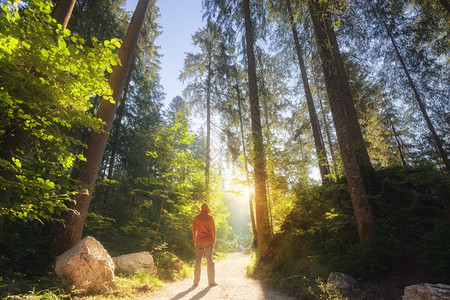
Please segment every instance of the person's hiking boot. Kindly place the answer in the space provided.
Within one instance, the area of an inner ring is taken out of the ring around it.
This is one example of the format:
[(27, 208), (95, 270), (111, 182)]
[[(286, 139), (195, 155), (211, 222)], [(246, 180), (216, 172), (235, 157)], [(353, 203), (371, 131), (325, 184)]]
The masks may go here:
[(215, 282), (211, 283), (209, 283), (209, 286), (213, 287), (211, 286), (215, 286), (219, 285)]

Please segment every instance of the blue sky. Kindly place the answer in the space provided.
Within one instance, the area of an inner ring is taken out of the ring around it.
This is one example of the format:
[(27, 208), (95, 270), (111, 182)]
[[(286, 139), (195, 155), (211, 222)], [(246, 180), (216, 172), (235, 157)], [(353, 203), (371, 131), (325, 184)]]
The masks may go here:
[[(166, 94), (166, 98), (164, 102), (166, 106), (177, 95), (182, 95), (183, 86), (178, 77), (183, 67), (183, 63), (186, 52), (196, 52), (195, 48), (192, 44), (192, 36), (199, 28), (203, 26), (201, 7), (201, 0), (158, 0), (157, 5), (160, 9), (160, 16), (156, 22), (162, 27), (162, 33), (157, 40), (157, 45), (161, 47), (159, 51), (163, 56), (161, 63), (161, 83)], [(127, 0), (126, 10), (133, 12), (136, 7), (138, 0)]]

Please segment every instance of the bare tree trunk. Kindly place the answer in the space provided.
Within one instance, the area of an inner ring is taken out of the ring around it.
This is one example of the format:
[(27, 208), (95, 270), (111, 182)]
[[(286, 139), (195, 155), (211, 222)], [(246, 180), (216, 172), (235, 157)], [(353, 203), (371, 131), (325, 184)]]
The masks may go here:
[(373, 167), (370, 160), (358, 120), (358, 118), (347, 76), (342, 59), (334, 30), (332, 28), (329, 13), (327, 13), (323, 18), (323, 25), (330, 29), (327, 32), (327, 44), (330, 49), (330, 62), (334, 63), (334, 68), (339, 75), (333, 79), (337, 81), (340, 88), (336, 91), (342, 100), (347, 121), (349, 131), (358, 164), (364, 177), (370, 176), (373, 172)]
[(335, 152), (333, 146), (333, 142), (331, 136), (330, 130), (330, 126), (327, 120), (326, 114), (323, 103), (323, 100), (319, 92), (319, 83), (315, 73), (314, 78), (314, 80), (316, 88), (316, 96), (319, 102), (321, 115), (323, 119), (324, 127), (327, 139), (328, 146), (330, 155), (331, 157), (333, 169), (333, 173), (337, 175), (337, 165), (335, 157)]
[(155, 235), (153, 243), (153, 247), (157, 246), (156, 245), (157, 238), (158, 236), (159, 230), (161, 223), (163, 211), (164, 198), (161, 199), (160, 211), (158, 220), (157, 227), (155, 231)]
[[(212, 74), (211, 65), (212, 61), (211, 36), (211, 32), (209, 32), (208, 46), (207, 77), (207, 91), (206, 108), (207, 120), (206, 125), (207, 129), (206, 144), (206, 151), (205, 174), (205, 184), (206, 196), (209, 201), (210, 177), (211, 153), (211, 147), (210, 143), (211, 139), (211, 78)], [(208, 23), (208, 31), (210, 29)]]
[(409, 84), (413, 92), (415, 98), (418, 104), (424, 118), (431, 133), (431, 135), (435, 143), (436, 147), (447, 170), (450, 171), (450, 161), (447, 156), (447, 154), (443, 148), (443, 144), (436, 132), (434, 126), (431, 121), (426, 110), (425, 106), (417, 89), (412, 79), (404, 61), (400, 53), (396, 43), (388, 27), (384, 21), (382, 22), (391, 41), (398, 59), (407, 78)]
[(245, 30), (248, 72), (249, 95), (251, 111), (252, 129), (254, 169), (255, 193), (256, 222), (258, 243), (258, 249), (261, 255), (266, 251), (267, 244), (271, 238), (271, 232), (268, 214), (267, 202), (265, 164), (263, 139), (261, 123), (258, 92), (256, 72), (256, 65), (254, 51), (253, 33), (250, 12), (249, 0), (244, 0), (243, 5), (245, 24)]
[(324, 19), (328, 16), (327, 9), (316, 0), (309, 0), (309, 9), (312, 21), (322, 63), (322, 67), (326, 84), (331, 109), (338, 139), (339, 146), (341, 154), (348, 184), (360, 240), (365, 241), (376, 236), (376, 230), (374, 220), (363, 183), (361, 174), (352, 144), (352, 140), (346, 120), (346, 116), (340, 91), (343, 83), (335, 79), (340, 78), (345, 78), (344, 74), (340, 74), (343, 70), (336, 67), (334, 60), (341, 58), (334, 56), (339, 54), (334, 47), (330, 47), (330, 37), (332, 29), (329, 22)]
[(404, 165), (404, 168), (407, 164), (404, 157), (402, 147), (403, 143), (402, 143), (400, 138), (398, 135), (394, 125), (392, 121), (392, 117), (388, 110), (387, 111), (386, 105), (384, 105), (385, 113), (387, 114), (389, 123), (393, 132), (395, 140), (396, 140), (397, 146), (402, 164), (403, 167)]
[[(266, 147), (268, 151), (268, 159), (269, 163), (266, 167), (266, 177), (268, 172), (270, 176), (266, 178), (266, 189), (268, 208), (269, 222), (272, 234), (273, 234), (273, 223), (272, 204), (272, 200), (273, 191), (270, 186), (271, 180), (274, 180), (275, 176), (275, 172), (273, 166), (274, 162), (271, 144), (270, 128), (268, 111), (266, 98), (265, 100), (264, 96), (262, 100), (264, 115), (265, 123), (266, 131), (265, 129), (266, 135), (265, 133), (266, 139)], [(264, 72), (261, 79), (263, 87), (263, 91), (265, 89)]]
[(294, 18), (292, 12), (291, 4), (290, 0), (286, 0), (286, 1), (291, 28), (293, 35), (298, 59), (301, 73), (306, 100), (308, 108), (313, 135), (315, 146), (316, 153), (318, 160), (319, 171), (320, 171), (322, 182), (326, 180), (326, 176), (330, 174), (329, 166), (328, 161), (326, 155), (326, 151), (323, 142), (322, 135), (313, 99), (308, 80), (308, 77), (306, 67), (304, 61), (300, 44), (298, 37), (298, 33), (295, 25)]
[(63, 29), (66, 29), (76, 2), (76, 0), (59, 0), (53, 10), (51, 15), (58, 23), (62, 25)]
[(76, 196), (76, 201), (69, 204), (70, 210), (63, 213), (64, 223), (59, 224), (54, 234), (51, 247), (54, 252), (62, 252), (74, 246), (81, 238), (95, 183), (99, 170), (101, 162), (117, 108), (134, 55), (141, 29), (144, 23), (147, 10), (151, 0), (139, 0), (122, 45), (119, 51), (119, 58), (122, 64), (117, 64), (114, 68), (109, 80), (109, 84), (113, 92), (114, 104), (107, 99), (102, 99), (97, 115), (97, 117), (103, 120), (105, 124), (102, 132), (92, 132), (87, 143), (87, 148), (84, 154), (86, 161), (80, 162), (78, 171), (74, 179), (79, 181), (81, 192)]
[(327, 120), (325, 111), (323, 106), (322, 99), (318, 96), (320, 106), (326, 134), (329, 150), (332, 162), (333, 167), (333, 171), (336, 176), (337, 172), (337, 165), (335, 157), (335, 153), (333, 147), (333, 142), (331, 138), (331, 135), (328, 121)]
[(268, 209), (269, 224), (270, 226), (271, 232), (273, 235), (273, 216), (272, 211), (273, 197), (272, 199), (273, 191), (271, 188), (271, 184), (275, 177), (274, 165), (274, 161), (272, 149), (271, 144), (271, 134), (269, 113), (269, 109), (267, 105), (267, 90), (265, 84), (265, 74), (264, 63), (262, 60), (262, 54), (257, 53), (255, 60), (259, 60), (260, 68), (260, 79), (261, 85), (259, 89), (259, 94), (262, 96), (259, 98), (262, 105), (262, 110), (264, 118), (263, 135), (265, 138), (265, 159), (267, 155), (265, 169), (266, 167), (266, 177), (265, 181), (266, 185), (266, 193)]
[[(246, 175), (246, 179), (249, 190), (251, 185), (249, 174), (248, 165), (248, 160), (245, 142), (242, 113), (241, 104), (241, 96), (239, 86), (239, 82), (237, 72), (235, 69), (236, 91), (238, 103), (238, 108), (239, 120), (240, 124), (241, 138), (243, 149), (244, 160)], [(249, 213), (250, 213), (252, 233), (254, 238), (253, 241), (257, 243), (257, 234), (255, 220), (254, 212), (253, 197), (252, 193), (249, 193)]]

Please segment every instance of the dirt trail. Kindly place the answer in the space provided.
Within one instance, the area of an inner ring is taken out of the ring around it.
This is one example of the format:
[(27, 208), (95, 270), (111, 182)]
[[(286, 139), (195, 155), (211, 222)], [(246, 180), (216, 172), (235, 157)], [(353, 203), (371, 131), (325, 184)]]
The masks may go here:
[(145, 300), (163, 299), (166, 300), (191, 299), (214, 300), (227, 299), (238, 300), (242, 299), (249, 300), (258, 300), (262, 299), (279, 300), (295, 299), (281, 294), (280, 294), (263, 286), (260, 281), (247, 277), (245, 268), (250, 262), (250, 256), (240, 252), (228, 253), (226, 260), (216, 262), (216, 281), (219, 286), (209, 287), (207, 280), (206, 269), (202, 269), (202, 277), (198, 287), (192, 287), (193, 280), (192, 276), (182, 281), (167, 284), (163, 288), (138, 299)]

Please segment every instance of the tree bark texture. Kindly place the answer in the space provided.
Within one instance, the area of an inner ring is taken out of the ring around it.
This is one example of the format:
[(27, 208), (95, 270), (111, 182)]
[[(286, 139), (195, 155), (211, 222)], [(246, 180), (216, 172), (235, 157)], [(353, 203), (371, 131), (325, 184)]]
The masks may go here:
[[(270, 185), (271, 181), (275, 179), (275, 171), (273, 165), (274, 160), (273, 155), (271, 144), (270, 125), (267, 103), (267, 99), (263, 97), (262, 101), (263, 113), (264, 111), (265, 128), (264, 133), (265, 131), (266, 143), (267, 155), (269, 163), (265, 165), (266, 167), (266, 190), (268, 209), (269, 223), (271, 231), (273, 235), (273, 222), (272, 203), (273, 199), (271, 194), (272, 190)], [(263, 87), (263, 91), (265, 89), (264, 74), (264, 70), (261, 78), (261, 83)]]
[(54, 252), (62, 252), (74, 246), (81, 238), (94, 187), (95, 182), (97, 178), (100, 166), (115, 114), (135, 52), (141, 29), (144, 23), (147, 10), (149, 6), (150, 0), (139, 0), (122, 45), (119, 51), (119, 58), (122, 64), (117, 64), (114, 68), (109, 80), (109, 84), (113, 92), (114, 104), (107, 99), (102, 99), (97, 115), (97, 117), (103, 120), (105, 124), (102, 132), (92, 132), (89, 137), (84, 155), (86, 161), (80, 162), (77, 174), (74, 178), (80, 182), (80, 189), (85, 191), (77, 195), (76, 202), (69, 204), (70, 210), (63, 213), (64, 223), (58, 226), (54, 234), (51, 247)]
[(271, 232), (268, 213), (266, 187), (266, 181), (265, 164), (263, 138), (262, 132), (258, 92), (256, 72), (256, 65), (254, 53), (254, 48), (252, 24), (250, 14), (250, 7), (249, 0), (244, 0), (243, 5), (245, 24), (245, 31), (248, 73), (249, 97), (250, 102), (252, 130), (254, 172), (255, 198), (256, 223), (258, 247), (261, 257), (264, 253), (271, 236)]
[[(212, 61), (211, 36), (211, 32), (208, 32), (209, 37), (208, 40), (207, 68), (207, 80), (206, 85), (207, 83), (206, 89), (207, 87), (206, 112), (207, 117), (206, 124), (207, 133), (206, 140), (206, 151), (205, 172), (205, 187), (207, 200), (209, 200), (210, 180), (211, 151), (211, 91), (211, 83), (212, 71), (211, 67)], [(208, 25), (208, 31), (211, 30)]]
[[(332, 27), (330, 15), (328, 11), (323, 11), (324, 15), (320, 16), (323, 28), (325, 29), (326, 41), (329, 53), (330, 66), (340, 75), (333, 78), (339, 88), (334, 91), (342, 100), (347, 121), (349, 132), (351, 136), (353, 146), (358, 164), (364, 177), (369, 176), (373, 173), (373, 167), (370, 160), (362, 133), (350, 88), (344, 65), (339, 49), (335, 33)], [(317, 2), (315, 1), (310, 1), (310, 3)]]
[(322, 182), (326, 180), (326, 176), (330, 174), (329, 166), (328, 161), (326, 156), (326, 152), (318, 119), (312, 95), (309, 84), (307, 72), (303, 57), (302, 51), (298, 37), (298, 34), (293, 15), (290, 0), (286, 0), (288, 12), (289, 19), (293, 36), (301, 73), (302, 80), (307, 104), (309, 113), (315, 146), (316, 153), (318, 160), (319, 171), (320, 171)]
[(403, 154), (403, 149), (402, 151), (403, 144), (401, 141), (400, 136), (398, 135), (394, 125), (392, 121), (392, 117), (388, 110), (387, 109), (385, 104), (384, 106), (385, 112), (387, 115), (389, 124), (390, 124), (393, 134), (397, 144), (397, 148), (399, 152), (399, 154), (402, 164), (402, 165), (404, 168), (407, 164)]
[(58, 23), (62, 25), (63, 29), (66, 29), (69, 21), (72, 14), (73, 9), (76, 3), (76, 0), (59, 0), (54, 8), (52, 12), (52, 16)]
[[(243, 148), (244, 162), (246, 174), (247, 186), (250, 188), (251, 185), (250, 180), (248, 165), (247, 154), (245, 142), (244, 130), (243, 123), (241, 103), (241, 95), (239, 87), (239, 81), (236, 69), (235, 71), (236, 87), (236, 92), (238, 104), (238, 110), (240, 127), (241, 139)], [(256, 229), (254, 209), (253, 200), (253, 196), (250, 192), (249, 197), (249, 210), (250, 214), (251, 222), (252, 233), (254, 237), (253, 241), (257, 241), (257, 233)]]
[(374, 172), (362, 133), (350, 88), (348, 80), (340, 52), (335, 33), (332, 27), (329, 13), (327, 11), (322, 19), (324, 28), (327, 30), (327, 43), (330, 53), (330, 61), (334, 64), (334, 68), (339, 75), (334, 78), (338, 83), (339, 88), (336, 92), (342, 100), (349, 130), (356, 156), (357, 161), (362, 173), (365, 177), (370, 175)]
[(322, 117), (324, 126), (325, 134), (327, 139), (328, 147), (330, 155), (332, 162), (332, 169), (334, 174), (337, 174), (338, 170), (337, 169), (337, 165), (335, 157), (335, 153), (331, 136), (330, 129), (330, 125), (327, 119), (326, 113), (323, 102), (324, 99), (321, 96), (319, 92), (319, 83), (315, 72), (314, 75), (314, 80), (316, 88), (316, 96), (318, 100), (320, 108), (320, 113)]
[(336, 78), (345, 78), (344, 74), (341, 74), (342, 70), (337, 68), (333, 60), (338, 58), (332, 56), (338, 54), (334, 48), (329, 46), (330, 32), (331, 28), (324, 18), (328, 14), (325, 8), (316, 0), (311, 0), (309, 3), (309, 10), (312, 20), (321, 59), (323, 72), (328, 94), (331, 109), (339, 146), (345, 171), (359, 235), (361, 241), (366, 241), (376, 235), (374, 220), (363, 183), (361, 174), (353, 147), (352, 140), (347, 123), (343, 100), (339, 92), (342, 88), (342, 81)]

